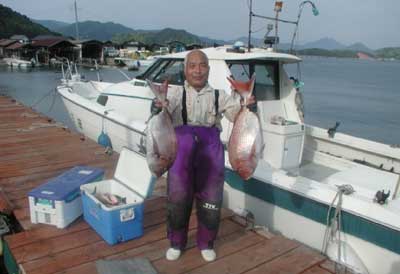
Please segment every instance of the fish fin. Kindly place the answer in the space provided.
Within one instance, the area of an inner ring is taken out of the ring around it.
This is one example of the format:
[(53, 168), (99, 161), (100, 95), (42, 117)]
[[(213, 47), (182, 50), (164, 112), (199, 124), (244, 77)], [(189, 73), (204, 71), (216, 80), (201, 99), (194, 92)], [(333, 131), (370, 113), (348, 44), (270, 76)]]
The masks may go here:
[(153, 82), (147, 79), (146, 80), (146, 81), (150, 88), (153, 93), (157, 99), (163, 102), (166, 100), (168, 91), (168, 80), (166, 80), (160, 85)]
[(230, 77), (227, 77), (227, 79), (230, 83), (234, 91), (240, 94), (245, 100), (251, 96), (254, 88), (255, 83), (256, 75), (254, 72), (250, 80), (246, 82), (235, 80)]

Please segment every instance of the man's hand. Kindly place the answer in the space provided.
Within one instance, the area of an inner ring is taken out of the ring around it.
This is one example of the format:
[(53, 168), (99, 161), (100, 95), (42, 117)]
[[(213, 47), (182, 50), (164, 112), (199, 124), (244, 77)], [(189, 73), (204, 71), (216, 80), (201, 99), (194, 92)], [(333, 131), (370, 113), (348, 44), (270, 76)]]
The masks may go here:
[[(246, 104), (247, 106), (251, 106), (255, 104), (256, 104), (256, 99), (254, 95), (250, 95), (252, 96), (248, 98)], [(240, 101), (241, 105), (243, 106), (245, 103), (243, 98), (241, 98)]]

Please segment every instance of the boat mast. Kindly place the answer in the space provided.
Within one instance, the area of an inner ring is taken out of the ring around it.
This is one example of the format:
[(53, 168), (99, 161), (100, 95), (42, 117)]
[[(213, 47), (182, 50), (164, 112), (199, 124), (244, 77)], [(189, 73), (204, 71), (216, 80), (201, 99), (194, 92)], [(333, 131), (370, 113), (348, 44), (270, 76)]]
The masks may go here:
[(274, 9), (275, 13), (275, 17), (270, 17), (256, 14), (252, 12), (252, 0), (249, 0), (250, 3), (249, 8), (249, 23), (248, 46), (248, 50), (250, 53), (251, 43), (251, 32), (252, 17), (254, 17), (274, 21), (275, 23), (275, 37), (267, 37), (268, 33), (272, 30), (273, 26), (267, 25), (268, 32), (265, 37), (265, 43), (270, 42), (271, 46), (273, 43), (275, 51), (279, 42), (278, 31), (278, 22), (293, 24), (296, 26), (292, 39), (291, 43), (290, 52), (292, 52), (295, 38), (297, 33), (300, 18), (303, 8), (304, 4), (310, 4), (312, 7), (312, 11), (315, 17), (319, 14), (319, 12), (315, 5), (312, 1), (308, 0), (302, 2), (299, 7), (299, 11), (298, 16), (296, 21), (284, 20), (279, 18), (279, 13), (282, 11), (283, 1), (276, 0)]
[(282, 1), (276, 1), (275, 4), (274, 11), (276, 12), (275, 19), (275, 33), (274, 50), (278, 49), (277, 48), (277, 45), (279, 41), (278, 40), (278, 22), (279, 12), (281, 12), (283, 3)]
[(251, 44), (251, 32), (252, 16), (253, 16), (252, 11), (252, 0), (250, 0), (249, 15), (249, 22), (248, 43), (248, 52), (250, 52)]
[(74, 1), (75, 17), (75, 26), (76, 36), (76, 40), (79, 41), (79, 36), (78, 21), (77, 6), (76, 1)]

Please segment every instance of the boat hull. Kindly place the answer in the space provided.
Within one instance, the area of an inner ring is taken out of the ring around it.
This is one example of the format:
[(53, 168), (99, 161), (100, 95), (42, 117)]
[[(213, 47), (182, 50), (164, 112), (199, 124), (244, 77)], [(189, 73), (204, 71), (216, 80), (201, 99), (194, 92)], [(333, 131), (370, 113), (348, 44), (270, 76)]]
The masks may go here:
[(6, 64), (12, 67), (25, 68), (30, 68), (34, 67), (34, 64), (32, 62), (18, 59), (14, 58), (4, 58)]
[(96, 109), (94, 108), (90, 108), (73, 100), (70, 96), (66, 96), (62, 93), (60, 93), (63, 101), (74, 124), (78, 132), (83, 134), (89, 138), (96, 141), (102, 132), (103, 127), (104, 131), (110, 138), (113, 150), (120, 152), (123, 147), (128, 147), (133, 150), (143, 153), (145, 148), (145, 142), (144, 144), (145, 135), (143, 131), (145, 130), (145, 125), (131, 121), (132, 127), (115, 119), (110, 115), (104, 114), (101, 108)]
[[(321, 250), (326, 226), (325, 221), (329, 203), (320, 203), (294, 192), (279, 187), (283, 181), (276, 180), (272, 183), (266, 179), (251, 179), (247, 182), (242, 181), (238, 175), (232, 171), (227, 162), (226, 169), (226, 180), (224, 198), (225, 206), (235, 211), (244, 209), (253, 213), (258, 225), (264, 226), (274, 232), (281, 233), (288, 238), (292, 238), (312, 247)], [(95, 107), (95, 103), (81, 102), (74, 99), (78, 95), (60, 93), (71, 117), (76, 126), (77, 130), (91, 139), (96, 140), (102, 131), (102, 126), (109, 136), (114, 150), (119, 151), (125, 146), (143, 154), (145, 150), (145, 124), (132, 120), (129, 126), (127, 121), (121, 122), (111, 115), (102, 114), (103, 109)], [(353, 235), (344, 231), (343, 236), (344, 241), (355, 250), (370, 273), (383, 274), (400, 273), (400, 254), (382, 246), (386, 243), (375, 244), (368, 240)], [(377, 224), (371, 231), (378, 234), (387, 233), (384, 226)], [(400, 239), (400, 232), (392, 230), (391, 235)], [(370, 223), (358, 217), (361, 225)], [(320, 212), (320, 216), (314, 216), (312, 212)], [(348, 214), (344, 213), (346, 219)]]
[[(326, 228), (326, 217), (329, 205), (325, 203), (318, 202), (304, 195), (280, 187), (283, 182), (275, 180), (271, 182), (253, 178), (245, 182), (227, 166), (225, 173), (224, 206), (240, 214), (251, 212), (256, 221), (255, 225), (262, 226), (274, 233), (281, 234), (288, 238), (297, 240), (318, 250), (322, 249), (324, 236)], [(400, 254), (397, 240), (400, 236), (400, 231), (391, 230), (381, 224), (377, 224), (349, 213), (343, 212), (344, 232), (340, 235), (348, 250), (354, 250), (362, 265), (352, 264), (350, 252), (342, 252), (342, 262), (346, 261), (348, 265), (358, 269), (366, 268), (368, 272), (356, 272), (354, 273), (388, 274), (400, 273)], [(378, 237), (388, 238), (379, 240), (377, 245), (371, 242)], [(330, 257), (335, 261), (338, 257)], [(382, 235), (391, 233), (388, 237)], [(386, 248), (381, 246), (386, 244)]]

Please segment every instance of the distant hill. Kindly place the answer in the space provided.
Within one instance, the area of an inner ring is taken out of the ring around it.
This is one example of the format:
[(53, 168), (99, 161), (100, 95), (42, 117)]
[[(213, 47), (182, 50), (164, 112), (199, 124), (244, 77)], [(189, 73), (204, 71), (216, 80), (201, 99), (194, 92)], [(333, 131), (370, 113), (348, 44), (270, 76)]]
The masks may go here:
[(168, 28), (166, 28), (161, 30), (148, 32), (144, 31), (136, 31), (132, 33), (126, 34), (118, 34), (112, 39), (117, 42), (121, 43), (125, 41), (139, 41), (148, 44), (156, 43), (161, 44), (165, 44), (172, 41), (179, 41), (188, 44), (196, 43), (197, 44), (202, 44), (206, 43), (199, 38), (199, 37), (184, 30), (179, 30)]
[(375, 53), (378, 58), (391, 59), (396, 59), (400, 60), (400, 47), (387, 47), (389, 48), (384, 48), (376, 50)]
[[(223, 40), (211, 39), (207, 37), (201, 37), (190, 33), (184, 30), (182, 30), (167, 28), (160, 30), (147, 30), (133, 29), (117, 23), (109, 22), (106, 23), (94, 21), (84, 21), (78, 23), (80, 38), (83, 39), (94, 39), (102, 41), (111, 40), (121, 43), (127, 41), (134, 40), (150, 44), (155, 43), (164, 44), (170, 41), (180, 41), (186, 43), (198, 43), (206, 45), (210, 45), (217, 44), (222, 45), (227, 43)], [(33, 20), (52, 30), (60, 33), (68, 37), (75, 37), (75, 23), (71, 24), (53, 20)]]
[[(134, 30), (130, 28), (123, 26), (123, 25), (110, 22), (103, 23), (95, 21), (86, 21), (78, 23), (79, 33), (79, 39), (93, 39), (102, 41), (111, 40), (115, 34), (125, 34), (134, 32)], [(75, 24), (71, 24), (57, 29), (57, 31), (61, 33), (65, 36), (75, 37)]]
[(71, 24), (72, 23), (68, 23), (54, 20), (43, 20), (31, 19), (32, 21), (41, 25), (53, 31), (58, 32), (59, 29), (67, 26)]
[(0, 38), (8, 38), (15, 34), (25, 35), (30, 38), (38, 35), (45, 34), (55, 34), (45, 27), (39, 24), (35, 23), (30, 19), (26, 16), (14, 11), (7, 7), (0, 4)]
[[(227, 44), (232, 44), (238, 41), (242, 41), (246, 46), (248, 41), (248, 37), (241, 37), (227, 41), (207, 38), (198, 36), (181, 29), (166, 28), (161, 30), (145, 30), (133, 29), (116, 23), (110, 22), (105, 23), (93, 21), (85, 21), (79, 23), (80, 39), (95, 39), (103, 41), (110, 40), (121, 43), (127, 41), (139, 41), (148, 44), (156, 43), (165, 44), (171, 41), (180, 41), (187, 44), (196, 43), (211, 46), (215, 43), (220, 45)], [(301, 55), (312, 55), (336, 57), (344, 57), (357, 58), (357, 53), (361, 52), (379, 58), (391, 58), (400, 59), (400, 48), (385, 48), (374, 51), (360, 42), (347, 46), (331, 38), (326, 38), (296, 46), (297, 53)], [(75, 36), (75, 24), (70, 24), (63, 22), (48, 20), (33, 20), (46, 26), (50, 29), (61, 33), (66, 36)], [(251, 41), (253, 46), (264, 46), (262, 38), (253, 37)], [(283, 51), (288, 51), (290, 47), (290, 43), (279, 43), (278, 48)], [(1, 21), (7, 18), (0, 13), (0, 31), (2, 26)], [(12, 32), (8, 37), (14, 34), (24, 34), (26, 33)], [(5, 33), (1, 31), (0, 34)], [(23, 16), (25, 19), (29, 19)]]
[(373, 53), (374, 51), (366, 46), (362, 43), (358, 42), (346, 47), (347, 50), (351, 50), (363, 52), (369, 53)]
[[(186, 43), (198, 43), (211, 45), (214, 43), (224, 44), (222, 40), (216, 40), (203, 37), (199, 37), (184, 30), (179, 30), (170, 28), (166, 28), (161, 30), (135, 30), (117, 23), (109, 22), (105, 23), (94, 21), (85, 21), (78, 23), (80, 39), (94, 39), (102, 41), (113, 40), (120, 43), (133, 40), (149, 44), (154, 43), (164, 44), (171, 41), (180, 41)], [(43, 24), (48, 26), (53, 30), (61, 33), (65, 36), (70, 36), (75, 37), (75, 24), (70, 24), (58, 27), (56, 21), (46, 20), (39, 20), (44, 21)]]
[(217, 45), (223, 45), (227, 44), (227, 41), (220, 39), (213, 39), (206, 37), (198, 36), (198, 37), (202, 42), (203, 44), (212, 46), (212, 45), (216, 44)]
[(321, 49), (330, 50), (344, 49), (346, 46), (338, 42), (334, 39), (330, 38), (323, 38), (316, 41), (303, 44), (304, 45), (299, 46), (299, 49), (306, 49), (317, 48)]

